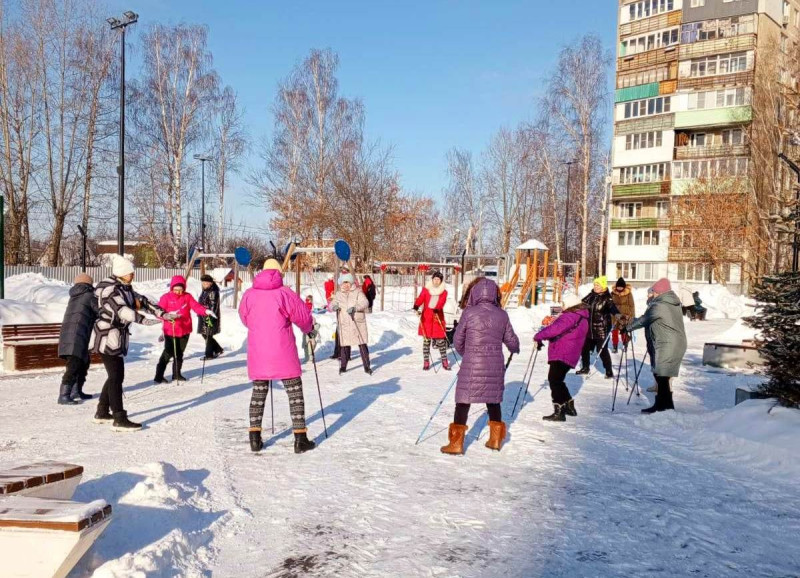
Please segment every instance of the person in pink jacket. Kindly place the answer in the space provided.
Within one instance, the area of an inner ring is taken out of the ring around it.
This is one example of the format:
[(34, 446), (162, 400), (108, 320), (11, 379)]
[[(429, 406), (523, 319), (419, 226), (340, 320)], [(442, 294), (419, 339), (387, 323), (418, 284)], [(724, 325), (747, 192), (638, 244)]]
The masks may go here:
[(172, 278), (170, 285), (170, 291), (164, 294), (159, 301), (159, 307), (169, 313), (173, 313), (176, 317), (171, 321), (164, 321), (163, 325), (164, 343), (164, 349), (157, 365), (154, 383), (165, 383), (164, 373), (169, 362), (174, 358), (173, 373), (173, 380), (180, 382), (186, 381), (181, 372), (183, 355), (192, 331), (191, 311), (200, 316), (215, 316), (214, 312), (203, 307), (195, 300), (193, 296), (185, 291), (186, 281), (183, 276), (177, 275)]
[(244, 292), (239, 309), (239, 317), (248, 330), (247, 347), (248, 378), (254, 382), (249, 411), (249, 434), (251, 450), (255, 452), (262, 450), (261, 426), (266, 401), (272, 381), (281, 380), (288, 397), (295, 441), (294, 448), (296, 454), (313, 449), (316, 444), (308, 439), (307, 433), (299, 356), (292, 324), (296, 325), (311, 340), (316, 340), (312, 317), (304, 302), (290, 289), (284, 286), (279, 263), (274, 259), (268, 259), (264, 265), (264, 270), (255, 277), (252, 288)]

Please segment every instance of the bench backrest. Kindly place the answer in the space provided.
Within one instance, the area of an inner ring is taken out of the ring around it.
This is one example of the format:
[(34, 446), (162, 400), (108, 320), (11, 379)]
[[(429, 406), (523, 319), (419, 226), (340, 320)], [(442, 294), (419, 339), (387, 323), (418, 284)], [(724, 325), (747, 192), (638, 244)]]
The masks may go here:
[(4, 343), (14, 342), (29, 341), (40, 339), (49, 339), (60, 337), (61, 323), (50, 323), (46, 324), (28, 324), (2, 325), (2, 337)]

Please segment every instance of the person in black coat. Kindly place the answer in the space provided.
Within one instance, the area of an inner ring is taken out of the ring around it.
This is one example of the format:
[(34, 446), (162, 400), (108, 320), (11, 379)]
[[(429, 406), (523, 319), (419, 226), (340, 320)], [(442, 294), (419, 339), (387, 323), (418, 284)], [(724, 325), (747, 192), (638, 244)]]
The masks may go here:
[(89, 345), (98, 310), (97, 300), (94, 295), (93, 279), (85, 273), (81, 273), (76, 276), (74, 285), (69, 292), (70, 297), (63, 320), (59, 339), (58, 356), (66, 361), (66, 369), (62, 378), (58, 400), (58, 404), (75, 404), (80, 400), (92, 399), (91, 395), (82, 392), (90, 362)]
[(198, 333), (204, 336), (206, 341), (205, 356), (206, 360), (218, 357), (223, 353), (223, 349), (213, 336), (220, 333), (221, 314), (220, 313), (220, 293), (219, 288), (210, 275), (204, 275), (201, 277), (202, 291), (198, 301), (200, 305), (213, 312), (216, 317), (208, 316), (199, 317), (198, 329)]
[(590, 314), (590, 326), (582, 353), (581, 368), (576, 374), (589, 374), (590, 353), (594, 350), (598, 350), (605, 370), (606, 378), (613, 378), (613, 372), (611, 359), (608, 349), (607, 338), (610, 334), (612, 327), (612, 317), (620, 314), (607, 288), (607, 278), (603, 276), (595, 279), (593, 291), (582, 300), (588, 307)]

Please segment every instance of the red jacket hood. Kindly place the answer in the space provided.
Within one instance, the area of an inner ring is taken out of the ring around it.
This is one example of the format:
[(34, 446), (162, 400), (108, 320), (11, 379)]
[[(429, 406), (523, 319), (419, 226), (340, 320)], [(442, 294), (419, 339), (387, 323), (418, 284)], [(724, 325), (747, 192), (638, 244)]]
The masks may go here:
[(170, 284), (170, 290), (171, 290), (177, 285), (182, 285), (186, 290), (186, 281), (184, 277), (180, 275), (176, 275), (172, 277)]

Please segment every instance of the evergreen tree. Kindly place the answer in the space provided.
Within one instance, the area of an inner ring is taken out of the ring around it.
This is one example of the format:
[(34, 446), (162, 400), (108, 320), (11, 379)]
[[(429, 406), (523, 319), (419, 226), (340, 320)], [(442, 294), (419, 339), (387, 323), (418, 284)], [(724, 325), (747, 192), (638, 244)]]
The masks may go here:
[(754, 296), (759, 303), (757, 307), (758, 315), (746, 318), (746, 324), (760, 331), (761, 353), (766, 361), (766, 372), (770, 380), (760, 386), (760, 390), (768, 396), (777, 398), (784, 405), (792, 407), (800, 407), (800, 273), (782, 273), (774, 276), (767, 277), (755, 288)]

